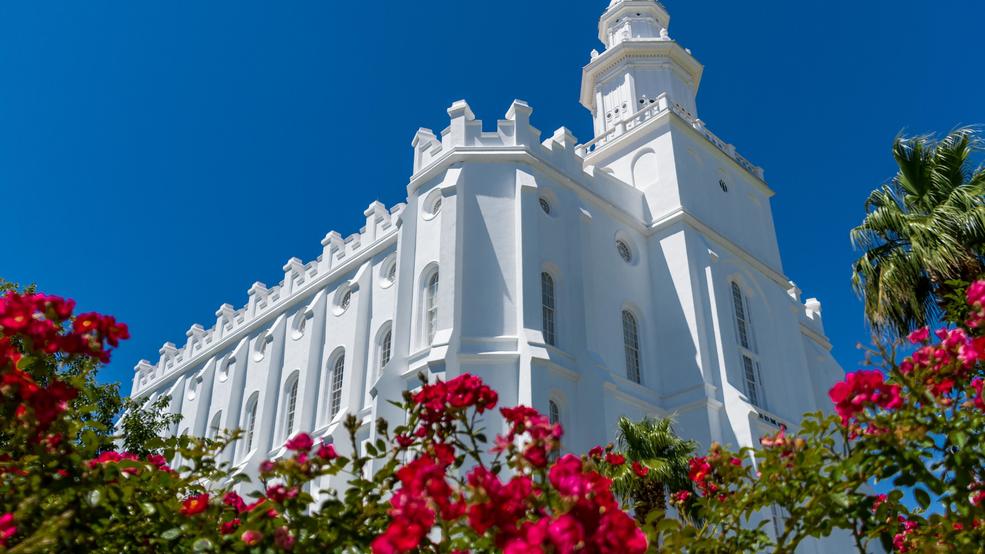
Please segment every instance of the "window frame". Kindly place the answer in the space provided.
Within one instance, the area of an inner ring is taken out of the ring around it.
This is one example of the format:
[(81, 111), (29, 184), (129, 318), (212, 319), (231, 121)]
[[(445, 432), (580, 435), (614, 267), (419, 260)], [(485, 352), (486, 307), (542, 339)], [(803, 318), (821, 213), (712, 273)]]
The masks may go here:
[(297, 419), (297, 404), (299, 388), (299, 372), (295, 371), (288, 381), (285, 390), (285, 408), (283, 426), (283, 436), (285, 440), (289, 439), (292, 435)]
[[(638, 384), (642, 384), (642, 346), (640, 336), (640, 326), (638, 316), (632, 311), (625, 307), (621, 313), (622, 326), (624, 359), (626, 372), (625, 377), (629, 380)], [(627, 322), (632, 322), (632, 335), (628, 331)]]
[(330, 360), (330, 375), (328, 395), (328, 420), (330, 424), (341, 411), (343, 399), (345, 372), (345, 350), (343, 349)]
[(541, 297), (542, 319), (542, 332), (545, 344), (556, 347), (558, 346), (557, 317), (557, 289), (556, 280), (550, 272), (546, 271), (541, 271)]
[(436, 268), (426, 274), (426, 280), (424, 283), (424, 295), (422, 307), (422, 338), (425, 346), (430, 346), (434, 339), (438, 326), (438, 319), (440, 276), (440, 271)]
[(248, 456), (254, 449), (256, 438), (256, 423), (259, 401), (259, 394), (256, 390), (248, 398), (245, 410), (243, 415), (244, 431), (244, 456)]
[(393, 331), (392, 322), (386, 322), (381, 328), (378, 334), (377, 347), (377, 371), (380, 375), (392, 358), (392, 335)]
[(752, 317), (751, 303), (741, 284), (732, 278), (729, 282), (729, 295), (731, 299), (733, 328), (736, 336), (736, 346), (738, 354), (740, 378), (742, 383), (742, 390), (751, 405), (766, 410), (768, 406), (762, 375), (760, 359)]

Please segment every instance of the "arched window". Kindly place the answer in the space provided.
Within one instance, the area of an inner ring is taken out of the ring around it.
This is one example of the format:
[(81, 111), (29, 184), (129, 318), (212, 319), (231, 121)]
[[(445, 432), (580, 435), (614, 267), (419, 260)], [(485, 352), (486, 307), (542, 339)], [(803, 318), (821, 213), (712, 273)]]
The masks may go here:
[(344, 378), (344, 370), (345, 358), (344, 351), (338, 355), (334, 361), (331, 379), (331, 386), (329, 398), (329, 420), (334, 419), (341, 409)]
[(392, 328), (390, 324), (387, 324), (382, 333), (379, 342), (379, 355), (378, 353), (379, 367), (380, 372), (388, 364), (391, 358), (392, 346)]
[(285, 439), (290, 437), (294, 429), (298, 393), (299, 377), (294, 376), (288, 387), (288, 391), (285, 399), (286, 403), (284, 434)]
[(730, 284), (734, 311), (737, 340), (739, 348), (745, 392), (750, 403), (766, 409), (766, 402), (762, 390), (762, 383), (760, 367), (755, 341), (755, 334), (752, 327), (751, 312), (748, 299), (737, 282), (733, 281)]
[(543, 333), (545, 342), (550, 345), (556, 345), (556, 301), (554, 280), (548, 272), (541, 273), (542, 299), (542, 315)]
[(245, 441), (245, 452), (248, 453), (253, 450), (255, 439), (256, 424), (258, 401), (258, 393), (254, 392), (248, 401), (244, 417)]
[(214, 439), (217, 437), (221, 428), (221, 418), (222, 412), (220, 409), (213, 417), (211, 421), (209, 426), (207, 438)]
[(640, 349), (639, 330), (637, 321), (634, 315), (626, 309), (622, 313), (622, 319), (624, 338), (625, 361), (626, 365), (627, 378), (637, 383), (641, 383), (640, 364)]
[(428, 279), (425, 291), (425, 307), (424, 321), (425, 341), (428, 345), (433, 341), (437, 328), (437, 322), (439, 274), (436, 270)]

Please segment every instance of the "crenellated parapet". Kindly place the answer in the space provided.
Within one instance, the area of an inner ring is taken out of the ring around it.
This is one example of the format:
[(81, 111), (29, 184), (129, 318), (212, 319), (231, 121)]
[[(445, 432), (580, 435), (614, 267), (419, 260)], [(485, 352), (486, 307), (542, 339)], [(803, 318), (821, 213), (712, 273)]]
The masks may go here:
[(307, 263), (293, 256), (283, 265), (284, 279), (272, 287), (257, 281), (247, 290), (247, 303), (239, 309), (225, 302), (215, 311), (216, 321), (208, 330), (201, 324), (193, 324), (186, 333), (186, 342), (181, 348), (168, 341), (160, 349), (157, 363), (141, 359), (136, 365), (132, 395), (137, 395), (152, 385), (201, 362), (204, 357), (213, 355), (257, 322), (293, 303), (295, 299), (322, 285), (329, 283), (351, 267), (351, 262), (372, 255), (373, 246), (391, 238), (397, 227), (396, 223), (406, 205), (401, 203), (388, 209), (376, 200), (365, 210), (366, 224), (358, 232), (344, 238), (336, 231), (330, 231), (322, 241), (323, 253), (316, 259)]

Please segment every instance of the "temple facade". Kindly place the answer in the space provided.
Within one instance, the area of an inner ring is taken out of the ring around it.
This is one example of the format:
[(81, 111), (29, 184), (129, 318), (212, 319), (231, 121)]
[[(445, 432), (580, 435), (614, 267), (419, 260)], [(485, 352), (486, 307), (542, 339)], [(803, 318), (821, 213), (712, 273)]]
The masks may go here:
[[(253, 283), (244, 306), (220, 305), (213, 326), (192, 325), (182, 347), (166, 342), (156, 363), (138, 362), (131, 391), (134, 397), (171, 396), (171, 409), (185, 416), (173, 432), (205, 436), (224, 428), (242, 428), (245, 434), (227, 461), (252, 475), (261, 461), (282, 455), (284, 440), (302, 430), (349, 448), (341, 420), (350, 412), (364, 422), (360, 437), (372, 440), (374, 419), (400, 420), (402, 414), (386, 402), (419, 385), (418, 374), (447, 379), (466, 371), (478, 375), (499, 392), (501, 405), (529, 404), (564, 425), (563, 450), (579, 453), (614, 439), (618, 417), (675, 416), (679, 433), (706, 446), (713, 440), (742, 447), (785, 424), (795, 428), (801, 413), (827, 407), (826, 390), (844, 374), (830, 353), (817, 299), (806, 299), (783, 271), (764, 172), (711, 131), (699, 115), (696, 96), (704, 67), (668, 34), (669, 12), (654, 0), (613, 0), (598, 21), (600, 46), (583, 69), (581, 102), (593, 118), (595, 137), (581, 143), (564, 127), (546, 135), (532, 125), (532, 107), (517, 99), (495, 124), (477, 120), (465, 100), (448, 108), (449, 126), (437, 134), (421, 128), (413, 139), (413, 166), (405, 202), (389, 208), (375, 201), (364, 211), (366, 226), (348, 237), (331, 230), (322, 241), (323, 254), (314, 261), (287, 260), (283, 281), (274, 286)], [(496, 415), (486, 421), (489, 437), (504, 427)]]

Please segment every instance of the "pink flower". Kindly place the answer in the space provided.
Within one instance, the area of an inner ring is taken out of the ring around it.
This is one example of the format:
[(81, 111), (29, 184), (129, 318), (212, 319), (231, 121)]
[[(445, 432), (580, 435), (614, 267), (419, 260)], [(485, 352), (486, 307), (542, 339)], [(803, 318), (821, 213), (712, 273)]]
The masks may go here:
[(289, 450), (300, 452), (309, 452), (314, 443), (312, 437), (306, 433), (299, 433), (285, 443), (285, 447)]
[(841, 416), (843, 425), (847, 425), (869, 406), (877, 406), (887, 410), (893, 410), (903, 405), (899, 386), (885, 383), (884, 376), (879, 370), (861, 370), (847, 375), (845, 380), (834, 385), (829, 392), (829, 397), (835, 404), (835, 411)]
[(16, 534), (17, 530), (13, 513), (4, 513), (0, 518), (0, 547), (7, 547), (7, 541)]
[(929, 338), (929, 328), (926, 326), (914, 331), (909, 334), (908, 338), (912, 344), (925, 343)]
[(263, 537), (259, 531), (251, 530), (246, 530), (241, 536), (241, 541), (245, 544), (249, 546), (253, 546), (259, 544)]
[(259, 470), (261, 474), (268, 474), (274, 472), (276, 468), (276, 463), (270, 460), (264, 460), (259, 466)]
[(568, 514), (563, 514), (549, 524), (547, 531), (548, 538), (559, 554), (566, 554), (574, 552), (581, 546), (585, 538), (585, 531), (582, 525), (572, 516)]
[(293, 550), (296, 539), (290, 532), (286, 526), (282, 526), (275, 529), (274, 538), (275, 545), (284, 550), (288, 551)]

